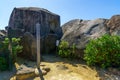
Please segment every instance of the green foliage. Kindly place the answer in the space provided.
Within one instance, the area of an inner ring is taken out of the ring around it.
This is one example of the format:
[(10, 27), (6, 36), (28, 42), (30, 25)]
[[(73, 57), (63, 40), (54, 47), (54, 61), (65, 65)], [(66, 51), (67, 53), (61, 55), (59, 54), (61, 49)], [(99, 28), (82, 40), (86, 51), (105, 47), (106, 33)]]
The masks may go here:
[(3, 53), (8, 53), (9, 52), (8, 49), (8, 44), (3, 43), (5, 42), (0, 42), (0, 52)]
[[(20, 38), (12, 38), (12, 45), (11, 43), (12, 47), (12, 56), (11, 56), (13, 60), (13, 62), (16, 61), (17, 57), (17, 53), (20, 53), (21, 52), (23, 47), (20, 45), (19, 46)], [(9, 38), (5, 38), (5, 40), (0, 44), (1, 46), (0, 50), (4, 53), (4, 52), (8, 52), (6, 53), (10, 52), (9, 49), (9, 42), (10, 44)]]
[(75, 57), (74, 52), (75, 54), (75, 47), (76, 49), (75, 44), (73, 44), (71, 49), (69, 46), (69, 43), (66, 41), (61, 41), (59, 46), (58, 47), (59, 50), (58, 53), (59, 56), (67, 58), (71, 58)]
[(20, 53), (21, 52), (23, 47), (20, 45), (19, 46), (20, 38), (11, 38), (11, 42), (12, 48), (11, 46), (12, 50), (11, 48), (12, 52), (12, 55), (10, 52), (10, 42), (9, 38), (5, 38), (3, 42), (2, 40), (0, 43), (0, 70), (2, 71), (7, 70), (5, 69), (9, 67), (10, 71), (11, 70), (13, 63), (16, 61), (17, 57), (17, 53)]
[(4, 71), (8, 69), (8, 67), (6, 59), (2, 57), (0, 57), (0, 71)]
[(88, 43), (84, 52), (85, 52), (84, 58), (87, 62), (88, 65), (98, 65), (102, 67), (103, 68), (110, 67), (108, 66), (113, 66), (117, 67), (120, 66), (120, 36), (111, 35), (113, 36), (111, 36), (106, 34), (99, 38), (94, 40), (90, 40), (90, 42)]

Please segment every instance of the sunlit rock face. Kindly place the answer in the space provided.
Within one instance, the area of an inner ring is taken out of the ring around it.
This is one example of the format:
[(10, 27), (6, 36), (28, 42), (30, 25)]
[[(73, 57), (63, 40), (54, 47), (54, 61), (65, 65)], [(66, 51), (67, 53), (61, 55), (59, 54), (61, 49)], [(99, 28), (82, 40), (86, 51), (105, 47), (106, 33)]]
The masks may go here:
[(83, 58), (84, 52), (84, 48), (85, 50), (86, 45), (89, 41), (91, 39), (95, 39), (102, 36), (102, 35), (107, 34), (111, 34), (120, 35), (120, 15), (114, 15), (116, 16), (112, 16), (111, 19), (104, 19), (100, 18), (92, 20), (89, 20), (75, 19), (68, 22), (62, 26), (63, 34), (63, 35), (61, 39), (62, 40), (64, 40), (69, 42), (70, 46), (72, 46), (72, 44), (75, 44), (77, 49), (76, 50), (76, 55), (81, 58)]
[[(24, 35), (27, 31), (28, 32), (35, 37), (36, 37), (36, 23), (40, 23), (40, 27), (41, 43), (41, 52), (43, 53), (47, 52), (49, 53), (53, 53), (50, 51), (54, 51), (55, 47), (55, 44), (56, 40), (61, 38), (62, 34), (62, 30), (60, 26), (60, 16), (51, 12), (47, 10), (42, 8), (30, 7), (23, 7), (21, 8), (14, 8), (12, 12), (10, 17), (9, 22), (8, 28), (12, 30), (10, 30), (9, 29), (8, 34), (13, 37), (21, 37), (23, 39)], [(26, 50), (25, 50), (21, 53), (23, 54), (27, 54), (26, 56), (27, 58), (27, 55), (32, 56), (34, 53), (36, 56), (36, 53), (26, 52)], [(48, 46), (46, 43), (49, 43), (45, 41), (50, 41), (49, 44)], [(50, 35), (54, 35), (49, 38), (47, 37)], [(22, 44), (24, 48), (27, 45)], [(27, 44), (28, 46), (32, 46), (32, 44)], [(48, 51), (44, 51), (46, 50), (46, 46)], [(27, 41), (28, 40), (21, 40), (23, 41)], [(28, 43), (26, 42), (20, 42), (23, 43)], [(35, 60), (35, 59), (36, 58), (32, 59)], [(50, 39), (48, 40), (45, 39)], [(52, 48), (50, 47), (53, 46)], [(37, 51), (32, 51), (35, 52)], [(54, 41), (53, 39), (54, 37)], [(10, 32), (11, 31), (13, 32)]]
[(107, 23), (106, 23), (108, 28), (109, 28), (111, 34), (118, 35), (120, 35), (120, 15), (115, 15), (111, 17)]
[(9, 23), (9, 27), (11, 27), (13, 29), (20, 29), (25, 32), (29, 32), (34, 35), (36, 32), (35, 26), (37, 22), (39, 22), (41, 26), (40, 29), (41, 27), (41, 35), (42, 37), (51, 33), (52, 34), (57, 34), (58, 36), (58, 38), (60, 38), (62, 34), (62, 31), (60, 27), (60, 16), (51, 12), (47, 10), (42, 8), (28, 7), (25, 7), (21, 8), (14, 8), (10, 17)]

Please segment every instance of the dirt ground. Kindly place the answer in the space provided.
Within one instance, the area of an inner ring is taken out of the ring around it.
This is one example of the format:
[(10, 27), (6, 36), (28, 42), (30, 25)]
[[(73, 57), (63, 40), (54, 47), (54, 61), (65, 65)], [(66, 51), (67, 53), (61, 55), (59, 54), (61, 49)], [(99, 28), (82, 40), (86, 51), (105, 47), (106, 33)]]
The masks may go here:
[[(50, 72), (48, 72), (44, 77), (43, 75), (44, 79), (45, 80), (120, 80), (120, 76), (116, 75), (112, 75), (110, 74), (108, 75), (106, 71), (102, 69), (98, 69), (89, 67), (84, 63), (86, 62), (74, 60), (71, 61), (64, 58), (61, 58), (55, 55), (45, 55), (44, 54), (43, 59), (41, 63), (41, 65), (43, 65), (50, 68)], [(11, 71), (13, 72), (6, 71), (4, 72), (0, 72), (0, 80), (10, 80), (10, 77), (14, 75), (15, 74), (15, 70)], [(27, 66), (36, 67), (36, 62), (32, 62), (27, 60), (22, 59), (18, 59), (18, 63), (21, 64), (25, 64)], [(40, 78), (38, 77), (33, 78), (35, 79), (31, 79), (34, 80), (40, 80)]]
[(15, 75), (16, 69), (15, 71), (15, 66), (12, 71), (6, 71), (0, 72), (0, 80), (10, 80), (11, 77)]
[[(82, 63), (84, 62), (80, 62), (83, 64), (81, 64), (77, 61), (70, 61), (66, 59), (60, 58), (55, 56), (51, 56), (51, 59), (49, 56), (45, 56), (44, 58), (43, 56), (44, 62), (41, 64), (44, 64), (51, 68), (51, 70), (48, 74), (44, 76), (45, 78), (45, 80), (67, 80), (65, 79), (70, 80), (99, 80), (99, 77), (97, 77), (97, 72), (94, 70), (93, 70), (87, 66)], [(51, 63), (48, 63), (49, 62)], [(91, 75), (88, 75), (89, 74)]]

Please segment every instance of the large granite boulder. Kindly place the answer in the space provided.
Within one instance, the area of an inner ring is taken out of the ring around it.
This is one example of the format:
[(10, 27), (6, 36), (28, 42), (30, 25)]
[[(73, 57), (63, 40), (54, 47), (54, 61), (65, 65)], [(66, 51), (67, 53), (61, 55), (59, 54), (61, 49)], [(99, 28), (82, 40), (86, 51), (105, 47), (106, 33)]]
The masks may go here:
[(47, 10), (42, 8), (28, 7), (24, 7), (22, 8), (14, 8), (14, 10), (12, 12), (11, 17), (10, 15), (9, 26), (7, 27), (11, 27), (13, 29), (19, 29), (23, 31), (24, 32), (29, 32), (34, 35), (35, 35), (36, 31), (36, 27), (35, 29), (36, 23), (40, 23), (41, 27), (40, 25), (41, 31), (41, 36), (44, 36), (50, 34), (48, 33), (57, 34), (58, 38), (61, 38), (62, 34), (62, 29), (60, 27), (60, 16), (51, 12)]
[(72, 20), (68, 22), (62, 26), (63, 34), (62, 38), (60, 39), (63, 40), (68, 41), (70, 45), (71, 48), (72, 44), (75, 44), (76, 46), (76, 51), (75, 55), (76, 55), (81, 58), (83, 58), (84, 52), (84, 48), (85, 50), (86, 45), (89, 41), (91, 39), (95, 39), (102, 36), (102, 35), (107, 34), (114, 35), (112, 34), (116, 35), (120, 35), (120, 15), (115, 15), (113, 16), (109, 19), (101, 19), (101, 18), (93, 20), (86, 20), (78, 19)]
[[(22, 45), (24, 48), (23, 52), (22, 53), (24, 56), (21, 57), (25, 57), (29, 59), (33, 58), (33, 60), (37, 60), (35, 59), (36, 53), (36, 46), (35, 42), (36, 38), (36, 23), (40, 23), (40, 27), (41, 43), (41, 52), (43, 53), (47, 52), (48, 53), (52, 53), (51, 50), (52, 52), (55, 48), (55, 44), (56, 40), (61, 38), (62, 36), (62, 28), (60, 26), (60, 16), (51, 12), (47, 10), (42, 8), (30, 7), (24, 7), (20, 8), (14, 8), (10, 17), (8, 28), (8, 35), (14, 37), (21, 37), (21, 41)], [(47, 46), (47, 51), (45, 51), (46, 49)], [(32, 50), (34, 51), (31, 51)]]
[(110, 20), (106, 23), (107, 25), (107, 27), (111, 30), (109, 30), (111, 34), (120, 35), (120, 15), (115, 15), (110, 18), (112, 19), (108, 19)]
[(67, 23), (62, 26), (63, 31), (63, 35), (61, 39), (62, 40), (68, 41), (71, 47), (74, 43), (76, 45), (76, 49), (77, 48), (75, 53), (77, 54), (74, 54), (81, 58), (83, 58), (83, 52), (84, 54), (83, 50), (84, 50), (86, 45), (89, 41), (91, 39), (95, 39), (107, 33), (109, 33), (107, 28), (105, 24), (104, 23), (108, 20), (104, 19), (102, 19), (98, 18), (100, 19), (90, 20), (81, 20), (77, 19), (75, 20), (71, 20), (71, 21)]

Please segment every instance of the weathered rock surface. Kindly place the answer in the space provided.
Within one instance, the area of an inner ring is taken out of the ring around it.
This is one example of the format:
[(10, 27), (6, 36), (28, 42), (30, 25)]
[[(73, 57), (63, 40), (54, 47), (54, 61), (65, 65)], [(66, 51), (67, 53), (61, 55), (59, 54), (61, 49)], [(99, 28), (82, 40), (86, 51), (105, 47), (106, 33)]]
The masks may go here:
[(18, 63), (15, 63), (15, 66), (17, 70), (16, 75), (13, 77), (17, 78), (12, 80), (33, 80), (33, 78), (38, 77), (41, 75), (42, 75), (42, 76), (47, 74), (50, 70), (50, 68), (45, 66), (40, 66), (40, 70), (39, 72), (38, 68), (29, 67), (25, 65), (21, 64), (23, 65), (19, 65)]
[[(60, 26), (60, 16), (53, 13), (47, 10), (42, 8), (29, 7), (25, 7), (21, 8), (14, 8), (10, 17), (9, 23), (8, 27), (12, 29), (10, 30), (15, 30), (14, 34), (10, 33), (8, 32), (10, 36), (13, 35), (11, 36), (18, 37), (23, 37), (22, 43), (25, 43), (23, 44), (22, 44), (25, 49), (23, 50), (23, 54), (27, 54), (23, 56), (24, 58), (24, 56), (29, 58), (28, 55), (31, 56), (30, 60), (33, 56), (33, 60), (35, 60), (34, 56), (36, 55), (36, 51), (34, 51), (36, 48), (35, 41), (34, 41), (36, 36), (36, 23), (40, 23), (40, 30), (41, 34), (40, 32), (41, 38), (41, 52), (45, 53), (46, 52), (50, 53), (55, 49), (55, 45), (56, 39), (60, 39), (62, 35), (62, 28)], [(26, 32), (29, 32), (29, 35), (26, 36), (29, 36), (29, 39), (25, 38), (26, 34)], [(47, 47), (47, 51), (45, 51), (45, 47)], [(34, 50), (32, 52), (30, 49)], [(30, 39), (31, 41), (29, 41)], [(31, 42), (32, 40), (33, 42)], [(28, 51), (29, 49), (30, 51)], [(32, 47), (33, 46), (35, 47)]]
[(51, 34), (47, 35), (44, 39), (44, 41), (45, 45), (43, 50), (46, 52), (44, 53), (55, 52), (56, 43), (57, 37), (58, 36), (54, 34)]
[(0, 39), (4, 39), (4, 38), (7, 34), (8, 33), (4, 30), (0, 30)]
[(29, 32), (25, 32), (21, 39), (21, 45), (23, 45), (23, 51), (20, 55), (25, 57), (31, 60), (35, 60), (36, 58), (36, 54), (37, 56), (36, 51), (36, 40), (34, 36)]
[(35, 72), (34, 68), (30, 68), (25, 66), (26, 65), (23, 65), (19, 66), (19, 67), (16, 74), (16, 80), (24, 80), (37, 76), (35, 73)]
[(110, 18), (112, 19), (108, 19), (110, 20), (106, 23), (108, 28), (110, 29), (110, 32), (111, 34), (120, 35), (120, 15), (115, 15)]
[(68, 41), (71, 47), (73, 43), (74, 44), (75, 44), (77, 49), (76, 50), (76, 55), (81, 58), (83, 58), (83, 54), (84, 54), (83, 50), (84, 50), (86, 45), (89, 41), (91, 39), (95, 39), (102, 36), (103, 35), (107, 33), (108, 34), (115, 34), (120, 35), (120, 15), (116, 15), (114, 16), (110, 19), (101, 19), (101, 18), (93, 20), (82, 20), (78, 19), (72, 20), (62, 26), (63, 34), (62, 38), (60, 39), (63, 40)]
[[(41, 36), (44, 36), (50, 34), (48, 33), (59, 34), (63, 34), (61, 33), (62, 31), (60, 27), (60, 16), (53, 13), (45, 9), (41, 8), (30, 7), (26, 8), (28, 7), (24, 7), (22, 8), (14, 8), (14, 9), (10, 17), (9, 23), (9, 27), (11, 27), (13, 29), (19, 29), (24, 31), (25, 32), (29, 32), (34, 35), (35, 35), (36, 31), (35, 27), (36, 23), (40, 22), (39, 23), (41, 24), (40, 29), (41, 27)], [(62, 36), (60, 35), (56, 35), (60, 38)]]
[(77, 50), (76, 52), (77, 56), (82, 57), (83, 57), (83, 50), (90, 39), (94, 39), (99, 37), (106, 33), (107, 33), (107, 29), (104, 24), (106, 21), (105, 19), (101, 19), (89, 20), (82, 20), (76, 19), (78, 20), (73, 20), (69, 22), (62, 26), (63, 32), (64, 33), (62, 37), (62, 40), (68, 41), (71, 47), (73, 43), (74, 45), (75, 43)]

